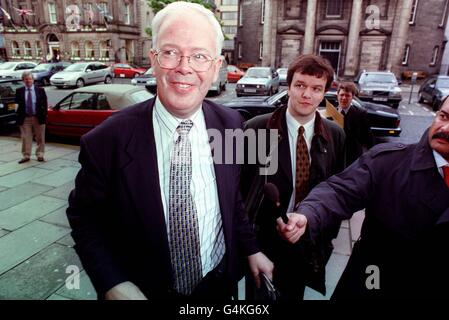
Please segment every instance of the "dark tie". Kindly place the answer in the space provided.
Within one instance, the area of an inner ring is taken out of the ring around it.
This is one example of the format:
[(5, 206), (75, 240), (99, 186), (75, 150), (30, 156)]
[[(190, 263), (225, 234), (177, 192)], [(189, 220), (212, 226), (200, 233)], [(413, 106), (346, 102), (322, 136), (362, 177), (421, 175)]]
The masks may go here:
[(32, 99), (31, 88), (27, 88), (27, 94), (26, 109), (26, 113), (28, 116), (32, 116), (33, 114)]
[(448, 187), (449, 187), (449, 165), (445, 165), (447, 166), (443, 166), (443, 173), (445, 182)]
[(176, 291), (182, 294), (189, 295), (200, 281), (202, 277), (202, 267), (201, 262), (199, 232), (197, 212), (190, 190), (192, 175), (192, 159), (190, 142), (188, 138), (188, 134), (194, 123), (190, 120), (186, 120), (181, 122), (177, 129), (179, 136), (173, 147), (170, 164), (169, 197), (169, 231), (170, 237), (169, 241), (170, 245), (171, 260), (174, 273), (174, 287)]
[(346, 115), (346, 111), (342, 108), (340, 112), (344, 117)]
[(304, 127), (300, 126), (298, 133), (296, 153), (296, 170), (295, 191), (296, 189), (295, 198), (295, 207), (305, 198), (308, 192), (309, 176), (309, 170), (310, 166), (308, 149), (304, 135)]

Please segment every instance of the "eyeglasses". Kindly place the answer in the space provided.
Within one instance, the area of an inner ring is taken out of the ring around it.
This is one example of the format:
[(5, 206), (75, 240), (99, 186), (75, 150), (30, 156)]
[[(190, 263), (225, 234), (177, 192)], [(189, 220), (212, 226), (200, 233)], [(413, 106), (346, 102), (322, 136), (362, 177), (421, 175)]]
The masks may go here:
[(183, 57), (187, 58), (188, 63), (192, 69), (198, 72), (204, 72), (210, 69), (212, 62), (216, 60), (216, 58), (213, 58), (208, 55), (201, 53), (195, 53), (191, 55), (186, 56), (182, 55), (176, 50), (159, 50), (155, 53), (158, 62), (161, 67), (165, 69), (174, 69), (179, 66)]

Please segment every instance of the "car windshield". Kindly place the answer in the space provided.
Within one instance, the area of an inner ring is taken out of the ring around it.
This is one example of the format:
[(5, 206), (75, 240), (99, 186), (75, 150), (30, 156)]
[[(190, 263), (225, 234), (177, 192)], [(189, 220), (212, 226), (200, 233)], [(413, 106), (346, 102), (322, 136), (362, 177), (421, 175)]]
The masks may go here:
[(152, 98), (153, 96), (152, 94), (145, 90), (143, 90), (141, 91), (135, 92), (130, 95), (131, 99), (136, 103), (139, 103), (147, 100)]
[(75, 72), (84, 71), (84, 70), (87, 65), (88, 64), (82, 63), (84, 64), (77, 64), (71, 65), (64, 69), (64, 71), (71, 72)]
[(442, 88), (449, 88), (449, 79), (439, 79), (437, 82), (437, 87)]
[(266, 78), (270, 76), (270, 70), (268, 69), (254, 69), (250, 68), (247, 72), (245, 76), (245, 77), (258, 78)]
[(143, 74), (148, 75), (152, 75), (153, 70), (154, 69), (150, 68)]
[(46, 71), (51, 69), (52, 67), (52, 65), (50, 64), (40, 64), (36, 66), (33, 70), (34, 71)]
[(278, 74), (281, 74), (279, 75), (283, 74), (282, 75), (287, 74), (287, 69), (279, 69), (277, 70)]
[(227, 68), (229, 72), (236, 72), (237, 70), (238, 69), (234, 66), (230, 65), (229, 64)]
[(382, 83), (392, 83), (397, 84), (397, 82), (393, 74), (370, 74), (368, 73), (363, 76), (360, 82), (367, 83), (371, 82)]
[(0, 70), (9, 70), (13, 69), (16, 65), (16, 63), (12, 62), (7, 62), (0, 65)]

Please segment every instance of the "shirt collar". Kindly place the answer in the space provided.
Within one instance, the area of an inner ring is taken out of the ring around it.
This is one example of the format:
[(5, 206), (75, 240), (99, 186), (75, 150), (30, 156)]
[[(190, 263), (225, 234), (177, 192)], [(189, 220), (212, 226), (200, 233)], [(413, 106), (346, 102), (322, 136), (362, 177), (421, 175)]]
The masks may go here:
[(448, 161), (442, 157), (439, 153), (434, 150), (431, 151), (433, 151), (433, 155), (435, 159), (436, 165), (439, 168), (441, 168), (447, 165), (449, 165)]
[(26, 90), (31, 89), (31, 91), (34, 91), (34, 84), (30, 87), (25, 86), (27, 87), (24, 88), (28, 89)]
[[(293, 136), (299, 135), (298, 134), (298, 130), (301, 125), (291, 114), (288, 108), (287, 107), (286, 114), (286, 120), (288, 129)], [(302, 125), (304, 127), (305, 137), (307, 138), (313, 135), (314, 131), (316, 113), (314, 113), (314, 115), (312, 119), (307, 122), (307, 123)]]

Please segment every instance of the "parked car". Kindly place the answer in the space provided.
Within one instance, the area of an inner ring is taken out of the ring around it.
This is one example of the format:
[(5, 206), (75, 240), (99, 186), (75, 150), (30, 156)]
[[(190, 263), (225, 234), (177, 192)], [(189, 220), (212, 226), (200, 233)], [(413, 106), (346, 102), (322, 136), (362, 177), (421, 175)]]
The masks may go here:
[(356, 78), (354, 81), (358, 86), (359, 92), (359, 98), (364, 101), (371, 101), (377, 103), (385, 104), (397, 109), (402, 98), (401, 91), (402, 91), (399, 87), (399, 83), (395, 76), (392, 72), (379, 72), (381, 71), (374, 72), (362, 71)]
[(434, 111), (438, 110), (441, 103), (445, 97), (449, 95), (449, 76), (435, 75), (431, 76), (423, 82), (418, 91), (418, 98), (420, 103), (426, 101), (430, 103)]
[(112, 65), (111, 69), (113, 70), (113, 74), (115, 77), (128, 78), (134, 78), (145, 73), (146, 69), (145, 68), (141, 68), (130, 64), (124, 63), (117, 63), (113, 65)]
[(16, 120), (16, 111), (18, 106), (15, 100), (15, 93), (17, 89), (24, 86), (23, 82), (19, 79), (15, 78), (9, 79), (0, 79), (0, 124), (7, 122), (14, 121)]
[(153, 68), (149, 68), (145, 73), (136, 77), (131, 80), (131, 85), (144, 86), (149, 91), (153, 93), (156, 93), (157, 87), (156, 79), (154, 75), (152, 74), (153, 72)]
[(21, 78), (23, 72), (28, 70), (29, 71), (36, 67), (37, 64), (33, 62), (21, 61), (17, 62), (5, 62), (1, 64), (0, 65), (0, 78), (5, 78), (12, 77)]
[(219, 73), (217, 80), (213, 83), (209, 89), (209, 92), (213, 92), (218, 95), (220, 95), (222, 91), (226, 90), (227, 78), (227, 65), (226, 61), (223, 60)]
[(243, 77), (237, 82), (236, 89), (236, 93), (237, 97), (245, 95), (272, 95), (279, 91), (279, 76), (276, 71), (272, 68), (266, 67), (253, 67), (248, 69), (244, 77)]
[[(374, 135), (379, 136), (399, 136), (401, 132), (400, 123), (400, 116), (397, 110), (385, 105), (365, 102), (355, 97), (352, 102), (352, 106), (363, 109), (367, 111), (371, 129)], [(273, 112), (278, 107), (287, 106), (288, 98), (287, 90), (283, 91), (270, 97), (246, 97), (236, 98), (222, 105), (238, 110), (245, 120), (247, 120), (257, 115)], [(337, 95), (335, 91), (329, 91), (325, 93), (325, 98), (336, 107), (337, 104)], [(324, 115), (325, 105), (324, 98), (320, 105), (319, 109)]]
[(50, 78), (55, 74), (63, 70), (72, 64), (71, 62), (67, 62), (63, 61), (65, 62), (49, 63), (44, 63), (38, 64), (35, 68), (30, 71), (32, 73), (34, 80), (35, 83), (39, 85), (45, 86), (50, 85)]
[(279, 75), (280, 86), (281, 85), (287, 85), (287, 74), (288, 68), (279, 68), (278, 67), (277, 72)]
[(145, 101), (153, 97), (153, 95), (143, 88), (125, 84), (102, 84), (88, 87), (75, 89), (72, 93), (60, 101), (53, 107), (49, 107), (48, 114), (48, 119), (46, 129), (48, 135), (79, 137), (86, 133), (102, 122), (114, 113), (129, 106)]
[(245, 74), (245, 72), (237, 67), (233, 65), (228, 65), (227, 70), (227, 79), (229, 83), (234, 83), (241, 79)]
[(53, 75), (50, 79), (50, 83), (60, 89), (64, 87), (76, 87), (80, 88), (87, 84), (102, 82), (108, 84), (112, 83), (112, 73), (110, 67), (102, 63), (98, 62), (79, 62), (71, 65), (64, 70)]

